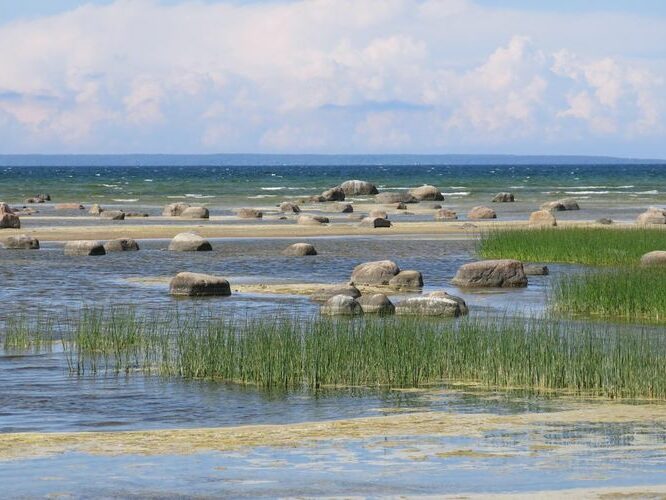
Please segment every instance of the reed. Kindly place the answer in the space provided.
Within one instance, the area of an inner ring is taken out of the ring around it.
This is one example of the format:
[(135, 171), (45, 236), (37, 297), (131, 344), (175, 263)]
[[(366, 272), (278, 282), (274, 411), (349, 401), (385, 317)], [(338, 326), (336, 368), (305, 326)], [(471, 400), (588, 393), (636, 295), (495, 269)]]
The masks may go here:
[(558, 227), (552, 228), (495, 230), (485, 233), (481, 238), (478, 250), (479, 255), (488, 259), (509, 258), (529, 262), (569, 263), (605, 266), (635, 265), (642, 255), (650, 251), (666, 249), (666, 231), (662, 229), (634, 228), (604, 228)]

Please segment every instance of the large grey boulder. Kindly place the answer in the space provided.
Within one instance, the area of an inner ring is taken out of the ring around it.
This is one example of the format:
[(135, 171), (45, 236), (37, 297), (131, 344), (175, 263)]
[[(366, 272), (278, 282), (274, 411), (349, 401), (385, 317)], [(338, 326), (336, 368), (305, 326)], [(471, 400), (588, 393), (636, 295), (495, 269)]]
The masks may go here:
[(313, 293), (310, 297), (311, 300), (319, 302), (324, 302), (336, 295), (345, 295), (353, 298), (357, 298), (361, 296), (361, 292), (352, 284), (344, 284), (342, 285), (334, 285), (321, 288)]
[(468, 307), (464, 299), (460, 297), (450, 294), (444, 291), (434, 291), (429, 294), (430, 297), (436, 297), (445, 298), (457, 302), (460, 309), (461, 315), (467, 315), (469, 311)]
[(229, 282), (224, 278), (200, 273), (182, 272), (176, 275), (170, 282), (170, 294), (178, 296), (227, 296), (231, 295), (231, 290)]
[(557, 211), (564, 211), (579, 210), (580, 208), (576, 200), (572, 198), (566, 198), (541, 204), (540, 210)]
[(413, 195), (406, 191), (400, 192), (383, 192), (378, 194), (375, 198), (375, 202), (382, 204), (396, 204), (401, 202), (404, 203), (418, 203), (418, 199), (416, 199)]
[(237, 216), (240, 218), (251, 219), (262, 218), (264, 213), (260, 210), (251, 208), (241, 208), (237, 210)]
[(526, 287), (528, 282), (521, 262), (516, 260), (505, 259), (503, 260), (488, 260), (469, 263), (462, 266), (458, 270), (452, 282), (454, 285), (465, 288), (473, 288), (492, 287), (497, 288)]
[(643, 213), (639, 215), (636, 222), (640, 225), (666, 224), (666, 210), (660, 208), (654, 207), (650, 207)]
[(0, 229), (6, 228), (9, 229), (20, 229), (21, 226), (19, 217), (13, 213), (4, 212), (0, 212)]
[(184, 218), (193, 219), (208, 219), (210, 215), (208, 209), (204, 207), (198, 206), (192, 206), (187, 208), (181, 212), (180, 217)]
[(173, 203), (168, 205), (163, 209), (162, 216), (180, 216), (186, 209), (190, 207), (190, 205), (185, 203)]
[(280, 212), (291, 213), (299, 213), (301, 210), (299, 206), (297, 204), (290, 202), (285, 201), (285, 202), (280, 203), (279, 208)]
[(289, 256), (308, 256), (317, 255), (317, 251), (313, 245), (308, 243), (296, 243), (291, 245), (282, 251), (282, 255)]
[(375, 217), (366, 217), (361, 220), (361, 225), (364, 226), (376, 228), (388, 228), (392, 226), (392, 224), (389, 220), (385, 218)]
[(297, 219), (297, 224), (304, 225), (321, 225), (327, 223), (329, 223), (329, 219), (327, 217), (321, 216), (308, 215), (304, 214), (305, 215), (300, 215)]
[(170, 243), (168, 249), (171, 251), (211, 251), (212, 247), (210, 243), (199, 235), (191, 232), (184, 232), (175, 236)]
[(438, 221), (458, 220), (457, 213), (452, 210), (444, 208), (439, 208), (441, 209), (436, 210), (434, 214), (434, 219)]
[(512, 193), (506, 192), (500, 192), (493, 197), (492, 202), (500, 202), (498, 203), (507, 202), (514, 202), (515, 200), (514, 196)]
[(395, 313), (395, 306), (385, 294), (379, 293), (374, 294), (363, 295), (356, 300), (360, 305), (364, 313), (387, 315)]
[(423, 186), (415, 188), (409, 190), (408, 193), (418, 200), (421, 201), (441, 201), (445, 199), (441, 192), (437, 187), (430, 185), (423, 185)]
[(378, 194), (377, 187), (373, 184), (369, 182), (360, 180), (349, 180), (342, 183), (340, 187), (344, 192), (348, 196), (371, 195)]
[(652, 251), (643, 255), (640, 260), (640, 264), (643, 266), (666, 266), (666, 251)]
[(335, 295), (322, 304), (320, 308), (320, 313), (324, 315), (342, 315), (351, 316), (358, 315), (363, 313), (361, 306), (355, 299), (346, 295)]
[(389, 286), (400, 289), (406, 289), (411, 290), (423, 288), (423, 280), (421, 272), (414, 270), (402, 270), (396, 275), (389, 280)]
[(492, 209), (488, 207), (482, 206), (476, 206), (471, 209), (468, 213), (468, 218), (473, 220), (486, 219), (494, 219), (497, 217), (496, 212)]
[(529, 219), (528, 224), (532, 226), (548, 227), (552, 227), (557, 226), (557, 222), (551, 211), (545, 210), (539, 210), (531, 213)]
[(65, 243), (64, 248), (64, 254), (68, 256), (97, 256), (106, 254), (103, 244), (98, 241), (85, 240), (87, 241), (70, 241)]
[(382, 260), (363, 263), (355, 267), (351, 276), (351, 280), (354, 284), (369, 285), (388, 285), (391, 279), (399, 273), (400, 269), (395, 262), (388, 260)]
[(345, 201), (345, 194), (344, 190), (340, 187), (336, 186), (321, 193), (320, 197), (323, 202), (341, 201)]
[(39, 249), (40, 247), (39, 241), (35, 238), (31, 236), (24, 234), (20, 234), (22, 235), (10, 236), (4, 240), (4, 245), (6, 249)]
[(138, 251), (139, 247), (138, 243), (132, 238), (117, 238), (109, 241), (104, 244), (104, 248), (107, 253), (113, 252), (132, 251)]
[(123, 211), (119, 210), (109, 210), (111, 211), (102, 210), (99, 215), (100, 217), (112, 220), (124, 220), (125, 218), (125, 214)]
[(424, 317), (425, 316), (456, 317), (467, 314), (467, 307), (463, 299), (453, 296), (433, 295), (408, 298), (395, 305), (395, 313), (398, 315), (404, 315)]

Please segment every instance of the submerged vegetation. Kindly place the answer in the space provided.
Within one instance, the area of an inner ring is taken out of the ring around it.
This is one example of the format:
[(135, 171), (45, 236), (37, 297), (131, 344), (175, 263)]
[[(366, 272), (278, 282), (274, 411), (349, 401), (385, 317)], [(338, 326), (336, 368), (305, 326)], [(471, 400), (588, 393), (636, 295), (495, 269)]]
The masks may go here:
[(529, 262), (567, 263), (606, 266), (636, 265), (642, 255), (650, 251), (666, 249), (666, 230), (655, 228), (632, 228), (557, 227), (533, 229), (509, 229), (492, 231), (482, 235), (478, 253), (484, 258), (509, 258)]
[(268, 387), (374, 386), (411, 387), (453, 381), (481, 383), (494, 387), (517, 387), (535, 390), (558, 390), (615, 397), (635, 397), (666, 398), (666, 338), (647, 329), (629, 332), (618, 329), (602, 330), (598, 326), (546, 321), (542, 318), (526, 319), (491, 318), (450, 321), (398, 318), (363, 318), (352, 320), (289, 317), (266, 319), (223, 320), (194, 315), (158, 319), (138, 316), (126, 311), (88, 311), (66, 324), (57, 325), (71, 373), (107, 372), (128, 373), (138, 371), (159, 376), (212, 379)]
[(666, 323), (666, 269), (654, 267), (629, 267), (625, 268), (597, 270), (564, 276), (555, 282), (552, 293), (553, 307), (558, 312), (604, 318), (661, 323)]

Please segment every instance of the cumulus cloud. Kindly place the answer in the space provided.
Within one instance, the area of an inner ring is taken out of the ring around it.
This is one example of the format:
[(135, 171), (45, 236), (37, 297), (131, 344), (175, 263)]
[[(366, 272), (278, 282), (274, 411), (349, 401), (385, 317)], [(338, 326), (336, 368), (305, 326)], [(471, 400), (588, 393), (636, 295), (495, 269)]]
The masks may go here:
[[(575, 14), (553, 14), (482, 7), (469, 0), (302, 0), (255, 3), (185, 1), (167, 5), (154, 0), (118, 0), (106, 6), (89, 5), (53, 16), (0, 25), (0, 152), (67, 151), (138, 151), (413, 152), (498, 150), (521, 152), (570, 152), (575, 144), (624, 145), (626, 152), (662, 143), (665, 133), (665, 61), (645, 54), (666, 42), (666, 19), (633, 17), (631, 24), (619, 14)], [(624, 53), (615, 47), (617, 38), (630, 40)]]

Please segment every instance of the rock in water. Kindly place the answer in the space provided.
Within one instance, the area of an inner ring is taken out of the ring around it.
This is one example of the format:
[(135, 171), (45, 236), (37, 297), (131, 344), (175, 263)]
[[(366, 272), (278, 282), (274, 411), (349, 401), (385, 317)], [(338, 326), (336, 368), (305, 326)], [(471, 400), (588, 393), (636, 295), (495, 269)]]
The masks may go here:
[(501, 192), (497, 194), (496, 194), (492, 200), (492, 202), (498, 202), (500, 203), (505, 202), (514, 202), (515, 200), (514, 196), (512, 193), (506, 192)]
[(321, 216), (305, 215), (300, 215), (297, 219), (297, 224), (304, 225), (319, 225), (329, 223), (329, 218)]
[(361, 220), (361, 225), (376, 228), (387, 228), (391, 227), (392, 223), (388, 220), (384, 218), (374, 217), (366, 217)]
[(413, 270), (402, 270), (389, 281), (389, 286), (400, 289), (406, 289), (411, 290), (423, 288), (423, 280), (422, 275), (419, 271)]
[(643, 255), (640, 260), (640, 264), (643, 266), (666, 266), (666, 251), (652, 251)]
[(237, 217), (242, 218), (249, 219), (254, 218), (254, 219), (263, 217), (263, 213), (261, 210), (250, 208), (242, 208), (237, 211)]
[(352, 205), (348, 203), (339, 203), (334, 206), (335, 210), (341, 213), (353, 213), (354, 210)]
[(337, 186), (325, 191), (321, 193), (320, 197), (321, 201), (325, 202), (340, 201), (345, 201), (345, 192), (341, 187)]
[(227, 296), (231, 295), (231, 290), (229, 282), (224, 278), (200, 273), (182, 272), (176, 275), (170, 282), (170, 294), (178, 296)]
[(468, 307), (464, 299), (458, 296), (452, 295), (447, 292), (443, 291), (434, 291), (429, 294), (430, 297), (437, 297), (444, 298), (455, 301), (458, 303), (460, 309), (461, 315), (467, 315), (469, 311)]
[(10, 249), (39, 249), (40, 245), (38, 240), (26, 234), (21, 234), (23, 235), (11, 236), (4, 240), (4, 244), (5, 248)]
[(180, 216), (186, 209), (190, 207), (190, 205), (185, 203), (174, 203), (167, 205), (164, 209), (162, 213), (163, 216)]
[(404, 191), (402, 192), (383, 192), (377, 195), (375, 198), (376, 203), (383, 204), (388, 204), (407, 203), (405, 204), (414, 203), (418, 203), (418, 201), (411, 193)]
[(298, 213), (302, 210), (300, 208), (297, 204), (290, 202), (283, 202), (279, 205), (279, 209), (281, 212), (292, 213)]
[(363, 263), (355, 267), (351, 276), (351, 280), (354, 284), (371, 285), (388, 285), (391, 279), (401, 271), (395, 262), (387, 260)]
[(343, 182), (339, 187), (344, 191), (345, 195), (352, 196), (367, 195), (371, 195), (378, 194), (378, 191), (375, 185), (369, 182), (360, 180), (350, 180)]
[(363, 295), (356, 300), (360, 305), (364, 313), (387, 315), (395, 313), (395, 306), (385, 294), (377, 293), (378, 294)]
[(360, 292), (354, 285), (348, 284), (344, 284), (342, 285), (335, 285), (324, 287), (314, 292), (310, 297), (312, 301), (322, 302), (326, 301), (332, 297), (338, 295), (345, 295), (353, 298), (357, 298), (361, 296)]
[(526, 287), (528, 282), (521, 261), (506, 259), (504, 260), (491, 260), (479, 261), (466, 264), (460, 267), (452, 281), (454, 285), (465, 288), (477, 288), (490, 287), (499, 288)]
[(368, 217), (371, 218), (381, 218), (388, 219), (388, 215), (386, 211), (378, 209), (374, 209), (369, 212)]
[(283, 250), (282, 254), (286, 256), (308, 256), (317, 255), (315, 247), (311, 244), (307, 243), (295, 243)]
[(640, 225), (662, 224), (666, 224), (666, 210), (659, 208), (655, 207), (651, 207), (643, 213), (639, 215), (636, 222)]
[(89, 214), (95, 216), (99, 216), (104, 210), (99, 204), (93, 204), (89, 211)]
[(353, 298), (346, 295), (335, 295), (322, 304), (320, 308), (320, 313), (324, 315), (346, 315), (350, 316), (362, 314), (363, 312), (360, 304)]
[(540, 210), (556, 211), (560, 211), (579, 210), (580, 208), (576, 200), (572, 198), (566, 198), (541, 204)]
[(395, 313), (398, 315), (424, 316), (456, 317), (467, 314), (467, 307), (463, 299), (452, 296), (430, 295), (429, 296), (409, 298), (398, 303), (395, 307)]
[(192, 206), (187, 208), (181, 212), (180, 217), (184, 218), (195, 219), (209, 219), (209, 211), (207, 208), (199, 206)]
[(63, 203), (59, 204), (56, 204), (55, 207), (56, 210), (82, 210), (85, 208), (82, 204), (76, 203)]
[(534, 275), (549, 275), (549, 269), (546, 265), (538, 264), (523, 264), (523, 270), (527, 276)]
[(497, 217), (496, 212), (492, 209), (488, 207), (482, 206), (476, 206), (471, 209), (468, 214), (468, 218), (473, 220), (484, 219), (494, 219)]
[(531, 213), (529, 219), (529, 225), (536, 226), (549, 226), (553, 227), (558, 225), (555, 218), (551, 212), (547, 210), (540, 210)]
[(434, 215), (434, 219), (440, 221), (453, 220), (457, 220), (457, 212), (447, 209), (441, 208), (436, 211)]
[(138, 243), (134, 239), (128, 238), (121, 238), (117, 239), (111, 240), (104, 244), (104, 248), (107, 253), (113, 252), (130, 251), (138, 251), (139, 247)]
[(12, 213), (0, 212), (0, 229), (6, 228), (9, 229), (20, 229), (21, 225), (20, 224), (20, 220), (18, 216)]
[(168, 248), (171, 251), (211, 251), (212, 247), (210, 243), (196, 233), (186, 232), (177, 235), (173, 238)]
[(64, 254), (68, 256), (94, 256), (105, 255), (106, 252), (102, 243), (98, 241), (91, 241), (88, 240), (84, 241), (74, 241), (66, 242), (64, 248)]
[(439, 189), (434, 186), (430, 185), (423, 185), (423, 186), (416, 188), (411, 189), (407, 192), (415, 198), (420, 201), (440, 201), (444, 200), (444, 197)]
[(125, 213), (119, 210), (113, 210), (109, 211), (102, 211), (99, 215), (101, 216), (100, 217), (112, 220), (124, 220), (125, 218)]

